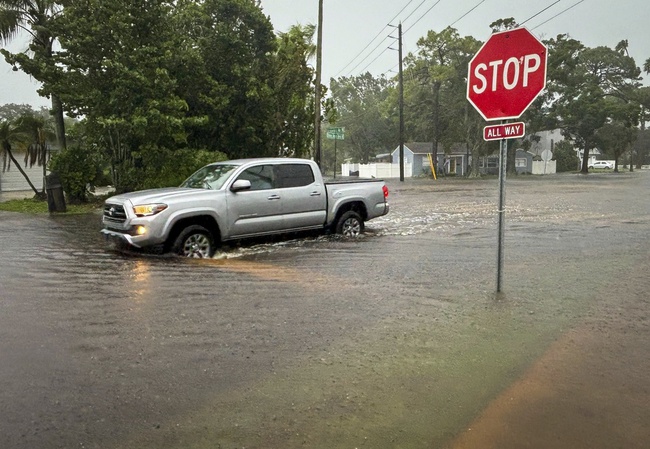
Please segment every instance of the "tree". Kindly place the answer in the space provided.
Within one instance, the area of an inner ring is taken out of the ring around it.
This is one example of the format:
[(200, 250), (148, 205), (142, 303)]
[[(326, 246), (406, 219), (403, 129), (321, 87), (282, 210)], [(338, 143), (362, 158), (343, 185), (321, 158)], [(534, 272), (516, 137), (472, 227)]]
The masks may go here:
[(556, 172), (560, 172), (577, 171), (579, 164), (579, 159), (573, 147), (570, 142), (566, 140), (562, 140), (556, 144), (553, 150), (553, 156), (556, 161)]
[[(7, 43), (14, 39), (21, 31), (28, 33), (31, 37), (29, 48), (32, 56), (25, 52), (13, 54), (4, 49), (0, 49), (6, 60), (16, 71), (19, 67), (27, 74), (44, 83), (48, 82), (48, 68), (52, 68), (53, 47), (56, 37), (51, 28), (52, 21), (61, 13), (62, 9), (59, 1), (53, 0), (0, 0), (0, 39), (1, 43)], [(62, 105), (57, 92), (47, 89), (45, 85), (38, 93), (49, 95), (52, 102), (52, 112), (55, 119), (57, 140), (61, 149), (65, 149), (66, 145), (63, 111)]]
[(313, 141), (313, 119), (314, 90), (311, 85), (314, 70), (306, 63), (316, 50), (313, 41), (315, 30), (313, 25), (307, 26), (293, 26), (287, 33), (279, 33), (277, 40), (277, 51), (274, 59), (275, 75), (272, 80), (272, 87), (275, 99), (275, 107), (273, 115), (274, 121), (269, 137), (269, 149), (277, 156), (307, 156)]
[(7, 120), (0, 121), (0, 154), (2, 157), (3, 173), (11, 168), (11, 162), (21, 173), (37, 197), (42, 196), (38, 191), (25, 172), (18, 161), (16, 160), (12, 150), (15, 147), (24, 148), (28, 145), (29, 137), (19, 126)]
[(631, 150), (633, 144), (637, 137), (638, 130), (634, 128), (625, 125), (620, 122), (613, 122), (606, 124), (596, 131), (596, 140), (598, 147), (606, 155), (615, 159), (615, 171), (618, 172), (619, 158), (625, 153)]
[[(193, 67), (201, 76), (190, 80), (199, 83), (200, 89), (188, 104), (190, 115), (205, 116), (206, 120), (193, 130), (190, 141), (194, 146), (219, 149), (231, 157), (278, 156), (278, 149), (269, 137), (277, 131), (275, 114), (277, 110), (276, 95), (291, 95), (287, 92), (274, 92), (273, 85), (276, 79), (275, 55), (277, 42), (269, 19), (255, 2), (250, 0), (207, 0), (200, 3), (192, 20), (194, 24), (189, 31), (189, 40), (183, 44), (195, 48), (198, 67)], [(187, 85), (183, 82), (179, 84), (185, 90)]]
[[(45, 117), (40, 117), (33, 114), (26, 114), (18, 119), (18, 126), (29, 138), (24, 159), (25, 166), (29, 165), (31, 168), (35, 165), (42, 167), (42, 172), (44, 180), (47, 173), (47, 166), (51, 153), (49, 142), (56, 138), (56, 134), (52, 128), (52, 121)], [(43, 195), (45, 192), (45, 184), (43, 187)]]
[(35, 114), (35, 112), (31, 105), (26, 104), (22, 104), (8, 103), (0, 106), (0, 120), (15, 121), (20, 117), (24, 115), (31, 114)]
[(440, 146), (446, 150), (459, 143), (467, 145), (472, 154), (473, 175), (478, 176), (478, 164), (480, 151), (486, 147), (479, 130), (484, 124), (479, 114), (470, 107), (466, 99), (466, 78), (469, 62), (480, 47), (481, 43), (472, 37), (461, 37), (454, 28), (449, 27), (439, 33), (432, 31), (418, 41), (418, 50), (416, 55), (411, 54), (407, 55), (407, 80), (405, 89), (406, 105), (407, 132), (414, 141), (432, 141), (432, 152), (435, 156)]
[(332, 78), (330, 87), (334, 107), (339, 117), (336, 123), (337, 127), (345, 127), (345, 140), (337, 143), (341, 155), (344, 151), (349, 156), (362, 163), (367, 163), (378, 154), (393, 150), (397, 142), (397, 122), (391, 118), (391, 114), (395, 114), (398, 105), (390, 96), (392, 91), (391, 82), (384, 77), (373, 77), (369, 72), (355, 77), (342, 77), (336, 80)]
[(555, 39), (551, 39), (546, 43), (549, 48), (547, 93), (546, 98), (549, 103), (549, 111), (556, 117), (565, 137), (574, 141), (577, 147), (583, 150), (582, 173), (588, 173), (589, 151), (596, 146), (597, 141), (596, 136), (597, 130), (606, 124), (612, 113), (607, 100), (608, 97), (625, 99), (627, 94), (638, 86), (640, 72), (633, 59), (615, 50), (606, 47), (588, 48), (565, 35), (560, 35)]
[(637, 134), (637, 138), (633, 146), (633, 153), (636, 158), (637, 168), (641, 168), (642, 165), (650, 165), (650, 130), (647, 129), (643, 130), (639, 130)]
[(509, 18), (499, 19), (493, 22), (489, 25), (493, 33), (509, 30), (513, 29), (518, 27), (518, 25), (514, 18), (510, 17)]

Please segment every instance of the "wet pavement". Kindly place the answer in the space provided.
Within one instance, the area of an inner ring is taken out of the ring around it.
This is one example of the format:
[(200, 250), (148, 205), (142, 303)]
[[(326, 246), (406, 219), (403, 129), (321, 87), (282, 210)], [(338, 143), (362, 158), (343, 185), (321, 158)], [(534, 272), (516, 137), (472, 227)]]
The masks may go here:
[(486, 448), (490, 447), (643, 448), (650, 446), (650, 394), (648, 297), (650, 256), (650, 172), (578, 176), (519, 177), (507, 180), (504, 294), (496, 296), (496, 179), (389, 182), (391, 214), (367, 223), (367, 235), (356, 241), (332, 236), (306, 235), (226, 246), (211, 260), (188, 261), (171, 257), (130, 256), (106, 250), (99, 233), (99, 213), (82, 216), (28, 216), (0, 211), (0, 436), (1, 448), (344, 448)]

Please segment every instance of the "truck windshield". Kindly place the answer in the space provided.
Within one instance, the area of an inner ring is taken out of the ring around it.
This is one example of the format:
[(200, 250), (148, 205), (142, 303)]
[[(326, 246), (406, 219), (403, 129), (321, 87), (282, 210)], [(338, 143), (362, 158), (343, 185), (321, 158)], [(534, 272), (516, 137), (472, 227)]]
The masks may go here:
[(225, 164), (214, 164), (203, 167), (197, 171), (181, 184), (181, 187), (210, 189), (213, 190), (219, 190), (223, 185), (230, 175), (237, 167), (237, 165)]

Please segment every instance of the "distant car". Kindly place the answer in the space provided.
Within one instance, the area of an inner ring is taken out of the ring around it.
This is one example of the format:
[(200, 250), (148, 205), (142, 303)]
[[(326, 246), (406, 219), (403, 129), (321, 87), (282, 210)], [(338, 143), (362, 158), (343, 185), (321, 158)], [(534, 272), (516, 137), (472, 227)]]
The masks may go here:
[(608, 161), (596, 161), (591, 164), (587, 167), (590, 169), (598, 168), (599, 169), (612, 169), (614, 168), (614, 164)]

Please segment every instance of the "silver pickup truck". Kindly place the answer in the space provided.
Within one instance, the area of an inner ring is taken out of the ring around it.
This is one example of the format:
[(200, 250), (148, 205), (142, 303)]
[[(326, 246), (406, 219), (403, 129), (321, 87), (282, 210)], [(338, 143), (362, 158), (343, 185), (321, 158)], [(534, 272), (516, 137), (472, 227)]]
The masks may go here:
[(265, 235), (317, 229), (327, 230), (353, 237), (363, 232), (365, 221), (387, 214), (389, 210), (387, 186), (380, 180), (357, 180), (325, 182), (316, 163), (305, 159), (279, 158), (233, 160), (210, 164), (200, 169), (192, 175), (178, 188), (164, 188), (133, 192), (107, 198), (104, 205), (101, 232), (110, 240), (122, 247), (140, 248), (160, 252), (171, 252), (187, 257), (212, 257), (218, 243)]

